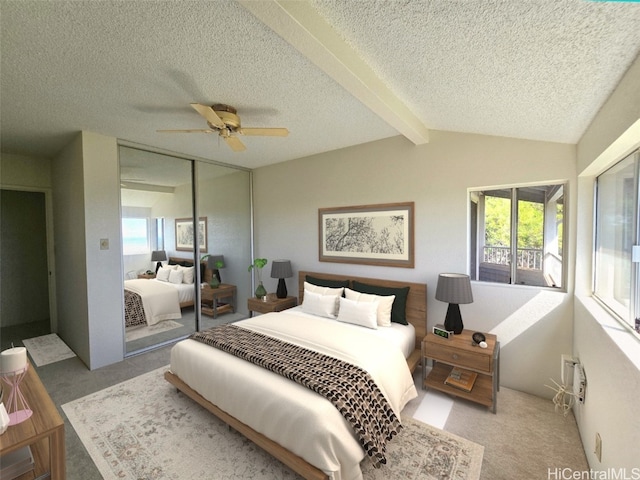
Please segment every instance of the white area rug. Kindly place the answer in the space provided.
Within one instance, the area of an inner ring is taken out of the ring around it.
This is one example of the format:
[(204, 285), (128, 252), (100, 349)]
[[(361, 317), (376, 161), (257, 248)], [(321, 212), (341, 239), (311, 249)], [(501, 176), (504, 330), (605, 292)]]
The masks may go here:
[[(297, 475), (240, 434), (230, 429), (213, 415), (185, 396), (164, 380), (163, 374), (169, 367), (164, 367), (66, 404), (62, 408), (105, 480), (143, 479), (299, 479)], [(375, 470), (368, 461), (363, 463), (364, 480), (385, 480), (401, 478), (407, 480), (477, 480), (480, 475), (484, 447), (459, 437), (411, 419), (403, 419), (404, 429), (387, 447), (388, 465)]]
[(36, 366), (41, 366), (53, 363), (70, 358), (75, 357), (75, 354), (55, 333), (23, 340), (23, 343), (26, 348), (29, 355)]
[(139, 339), (148, 336), (163, 332), (182, 327), (181, 324), (172, 320), (166, 320), (152, 326), (148, 326), (144, 325), (127, 328), (125, 334), (127, 342)]

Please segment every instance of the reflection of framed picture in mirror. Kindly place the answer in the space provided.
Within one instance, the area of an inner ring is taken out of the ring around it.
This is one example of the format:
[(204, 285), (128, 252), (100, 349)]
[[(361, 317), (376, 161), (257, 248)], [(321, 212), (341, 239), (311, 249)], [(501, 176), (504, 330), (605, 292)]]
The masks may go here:
[[(175, 228), (176, 250), (181, 251), (194, 251), (194, 237), (193, 218), (182, 218), (175, 220)], [(201, 253), (207, 253), (207, 234), (206, 223), (207, 217), (199, 217), (198, 222), (198, 238), (200, 243), (199, 248)]]

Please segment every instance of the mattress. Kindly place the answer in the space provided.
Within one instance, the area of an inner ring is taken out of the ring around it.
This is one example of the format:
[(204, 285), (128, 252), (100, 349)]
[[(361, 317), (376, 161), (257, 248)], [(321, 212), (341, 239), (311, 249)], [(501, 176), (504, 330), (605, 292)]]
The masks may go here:
[[(362, 478), (360, 464), (365, 454), (349, 424), (329, 401), (315, 393), (274, 373), (196, 341), (188, 339), (176, 344), (171, 351), (171, 371), (206, 399), (237, 419), (270, 438), (323, 471), (333, 480), (358, 480)], [(402, 409), (417, 393), (400, 344), (408, 345), (407, 335), (401, 328), (413, 331), (409, 326), (387, 327), (374, 330), (302, 313), (298, 308), (240, 321), (237, 325), (342, 359), (366, 369), (379, 386), (398, 417)], [(412, 335), (412, 350), (415, 348), (415, 335)]]

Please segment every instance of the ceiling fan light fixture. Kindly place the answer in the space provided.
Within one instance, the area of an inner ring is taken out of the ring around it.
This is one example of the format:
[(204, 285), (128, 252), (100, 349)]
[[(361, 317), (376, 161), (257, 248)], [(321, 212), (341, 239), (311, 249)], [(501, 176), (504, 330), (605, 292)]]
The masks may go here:
[(191, 107), (197, 111), (206, 121), (211, 130), (194, 129), (188, 130), (158, 130), (158, 132), (167, 133), (218, 133), (232, 150), (238, 152), (244, 151), (246, 147), (236, 135), (265, 136), (275, 136), (284, 137), (290, 134), (286, 128), (248, 128), (242, 129), (240, 119), (235, 108), (225, 104), (214, 104), (210, 106), (196, 103), (190, 103)]

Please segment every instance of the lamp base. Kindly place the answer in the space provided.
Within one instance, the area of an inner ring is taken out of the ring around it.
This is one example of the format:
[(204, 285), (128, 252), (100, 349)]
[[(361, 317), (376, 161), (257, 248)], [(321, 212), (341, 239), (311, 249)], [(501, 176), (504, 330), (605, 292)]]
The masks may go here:
[(158, 271), (162, 266), (162, 263), (159, 261), (158, 260), (156, 267), (156, 275)]
[(446, 331), (453, 331), (455, 335), (463, 332), (464, 327), (460, 312), (459, 305), (457, 304), (450, 303), (448, 307), (444, 324)]
[(286, 298), (288, 294), (286, 285), (285, 280), (284, 278), (280, 278), (278, 282), (278, 285), (276, 293), (277, 298)]

